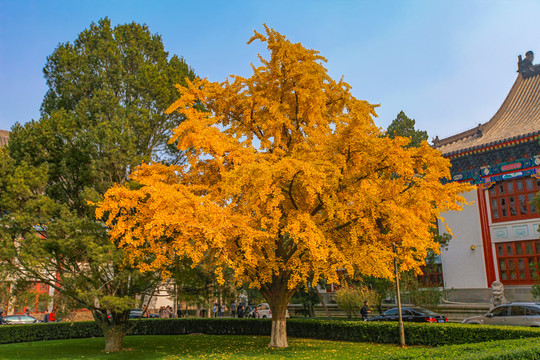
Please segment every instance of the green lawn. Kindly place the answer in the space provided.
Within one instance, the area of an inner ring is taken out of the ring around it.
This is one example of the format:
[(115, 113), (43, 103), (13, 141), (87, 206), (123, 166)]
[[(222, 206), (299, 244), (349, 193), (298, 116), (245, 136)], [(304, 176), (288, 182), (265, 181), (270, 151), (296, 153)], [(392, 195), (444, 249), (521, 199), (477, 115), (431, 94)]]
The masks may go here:
[(0, 359), (126, 359), (130, 360), (147, 359), (165, 359), (169, 360), (192, 359), (343, 359), (381, 359), (400, 350), (397, 346), (389, 345), (329, 341), (289, 338), (289, 349), (268, 349), (269, 337), (263, 336), (186, 335), (173, 335), (169, 336), (135, 336), (125, 337), (124, 346), (132, 350), (119, 353), (112, 353), (108, 354), (102, 351), (104, 347), (104, 340), (100, 338), (46, 341), (0, 345)]
[(177, 360), (186, 359), (248, 359), (252, 360), (261, 359), (384, 359), (483, 359), (487, 358), (498, 359), (513, 349), (538, 348), (540, 340), (536, 338), (501, 341), (486, 343), (447, 346), (435, 348), (413, 347), (402, 349), (394, 345), (330, 341), (293, 338), (289, 338), (289, 349), (271, 349), (267, 347), (270, 338), (266, 336), (183, 335), (171, 335), (169, 336), (131, 336), (125, 338), (124, 345), (132, 350), (119, 353), (106, 353), (102, 351), (104, 344), (103, 338), (45, 341), (0, 345), (0, 359), (126, 359), (130, 360), (155, 359)]

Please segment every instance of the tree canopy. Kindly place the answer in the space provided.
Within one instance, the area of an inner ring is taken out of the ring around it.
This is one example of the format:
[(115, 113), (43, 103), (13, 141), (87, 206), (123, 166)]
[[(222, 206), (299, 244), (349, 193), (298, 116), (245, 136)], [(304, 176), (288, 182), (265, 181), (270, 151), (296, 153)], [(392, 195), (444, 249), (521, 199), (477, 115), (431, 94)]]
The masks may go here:
[(428, 141), (428, 135), (426, 131), (419, 130), (415, 129), (415, 120), (407, 117), (404, 111), (400, 111), (396, 117), (388, 127), (387, 130), (387, 136), (393, 139), (398, 136), (405, 137), (410, 139), (410, 143), (405, 146), (412, 147), (418, 147), (424, 141)]
[(285, 314), (288, 301), (300, 285), (323, 278), (331, 282), (339, 282), (336, 269), (346, 269), (349, 274), (359, 273), (391, 279), (393, 257), (392, 242), (400, 247), (402, 269), (416, 269), (421, 265), (429, 249), (437, 247), (430, 232), (434, 220), (444, 211), (459, 209), (464, 200), (459, 194), (469, 187), (458, 183), (443, 183), (440, 179), (449, 178), (449, 161), (425, 142), (418, 147), (407, 148), (408, 138), (388, 138), (374, 123), (375, 107), (366, 101), (354, 98), (346, 81), (332, 79), (323, 65), (326, 60), (316, 51), (291, 42), (273, 29), (266, 27), (266, 35), (256, 32), (249, 42), (258, 40), (266, 44), (270, 54), (269, 60), (259, 56), (261, 64), (254, 67), (252, 77), (233, 76), (221, 83), (200, 79), (177, 86), (180, 96), (167, 111), (183, 114), (187, 120), (176, 128), (171, 141), (177, 143), (180, 150), (189, 150), (186, 166), (166, 166), (162, 164), (144, 164), (133, 173), (132, 179), (140, 185), (136, 188), (117, 185), (110, 189), (97, 212), (98, 218), (105, 217), (113, 238), (127, 250), (132, 261), (144, 263), (142, 270), (163, 269), (178, 254), (190, 257), (196, 263), (207, 253), (233, 269), (238, 283), (247, 282), (260, 289), (273, 311), (271, 346), (286, 347)]
[(194, 79), (194, 73), (183, 60), (166, 52), (159, 35), (151, 34), (147, 26), (134, 23), (112, 27), (109, 19), (103, 19), (80, 34), (74, 43), (61, 43), (47, 60), (44, 71), (49, 89), (41, 105), (41, 119), (13, 127), (8, 148), (0, 153), (0, 213), (4, 214), (0, 220), (1, 257), (16, 276), (48, 284), (92, 311), (106, 336), (106, 350), (119, 350), (126, 330), (129, 311), (134, 305), (135, 297), (143, 295), (161, 280), (159, 272), (142, 274), (139, 269), (124, 263), (125, 252), (112, 242), (103, 223), (95, 219), (93, 202), (100, 201), (106, 189), (116, 183), (127, 182), (131, 170), (144, 161), (182, 162), (183, 153), (167, 143), (173, 129), (184, 120), (182, 114), (165, 114), (166, 107), (176, 99), (174, 84), (185, 84), (184, 78)]

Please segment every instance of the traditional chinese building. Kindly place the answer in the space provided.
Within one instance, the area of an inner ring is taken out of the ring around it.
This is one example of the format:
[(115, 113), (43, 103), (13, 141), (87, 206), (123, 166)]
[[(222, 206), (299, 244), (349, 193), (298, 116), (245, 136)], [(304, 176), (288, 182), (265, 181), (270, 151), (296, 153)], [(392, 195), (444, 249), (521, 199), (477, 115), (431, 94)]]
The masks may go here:
[(490, 120), (462, 133), (443, 139), (435, 139), (434, 144), (452, 164), (451, 172), (453, 181), (470, 182), (478, 187), (466, 195), (466, 199), (474, 203), (460, 212), (447, 213), (445, 217), (454, 234), (447, 250), (442, 251), (441, 262), (445, 288), (454, 290), (449, 297), (463, 301), (486, 301), (489, 297), (489, 288), (494, 280), (500, 280), (505, 286), (505, 292), (509, 301), (532, 300), (530, 292), (540, 260), (540, 214), (531, 202), (540, 189), (540, 65), (533, 65), (533, 52), (527, 52), (525, 60), (519, 57), (517, 78), (501, 107)]

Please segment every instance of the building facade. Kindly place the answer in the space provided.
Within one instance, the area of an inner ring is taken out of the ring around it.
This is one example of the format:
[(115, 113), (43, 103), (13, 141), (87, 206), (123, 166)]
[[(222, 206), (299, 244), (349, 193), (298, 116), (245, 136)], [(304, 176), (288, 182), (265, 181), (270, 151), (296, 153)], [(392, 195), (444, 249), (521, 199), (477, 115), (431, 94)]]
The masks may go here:
[(9, 131), (4, 130), (0, 130), (0, 147), (7, 145), (9, 140)]
[(519, 56), (517, 77), (503, 104), (490, 120), (462, 133), (443, 139), (436, 138), (433, 143), (451, 162), (452, 181), (471, 182), (477, 188), (464, 196), (472, 203), (461, 212), (445, 214), (445, 218), (454, 234), (448, 248), (442, 252), (441, 259), (445, 289), (454, 289), (451, 296), (454, 300), (480, 302), (489, 300), (491, 283), (497, 279), (505, 285), (505, 292), (510, 301), (532, 301), (531, 286), (536, 279), (540, 261), (540, 216), (532, 201), (540, 189), (540, 65), (533, 65), (533, 53), (528, 51), (525, 60)]

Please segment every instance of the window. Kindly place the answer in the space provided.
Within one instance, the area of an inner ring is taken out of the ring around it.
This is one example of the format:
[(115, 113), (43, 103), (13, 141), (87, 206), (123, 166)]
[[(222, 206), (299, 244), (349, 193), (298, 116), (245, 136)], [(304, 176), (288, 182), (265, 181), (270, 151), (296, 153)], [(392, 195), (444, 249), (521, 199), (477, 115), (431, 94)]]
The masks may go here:
[(498, 307), (493, 310), (492, 313), (494, 317), (505, 316), (509, 315), (508, 314), (508, 306), (500, 306), (502, 307)]
[(529, 241), (498, 243), (496, 245), (496, 253), (500, 279), (503, 284), (521, 284), (525, 285), (532, 284), (536, 278), (539, 270), (538, 265), (540, 258), (540, 240), (531, 240)]
[(384, 314), (387, 316), (398, 316), (398, 310), (396, 307), (395, 309), (391, 309), (385, 312)]
[(525, 308), (522, 306), (512, 306), (511, 309), (511, 316), (525, 316)]
[(443, 287), (443, 279), (442, 264), (433, 264), (431, 265), (427, 265), (422, 267), (423, 275), (419, 275), (418, 278), (419, 282), (424, 286), (429, 287)]
[(531, 316), (540, 316), (540, 308), (529, 306), (527, 306), (526, 309), (526, 315)]
[(511, 180), (507, 180), (498, 183), (491, 187), (489, 191), (489, 202), (491, 209), (492, 222), (500, 222), (520, 219), (535, 218), (540, 216), (532, 203), (536, 193), (540, 191), (540, 179), (530, 177)]

